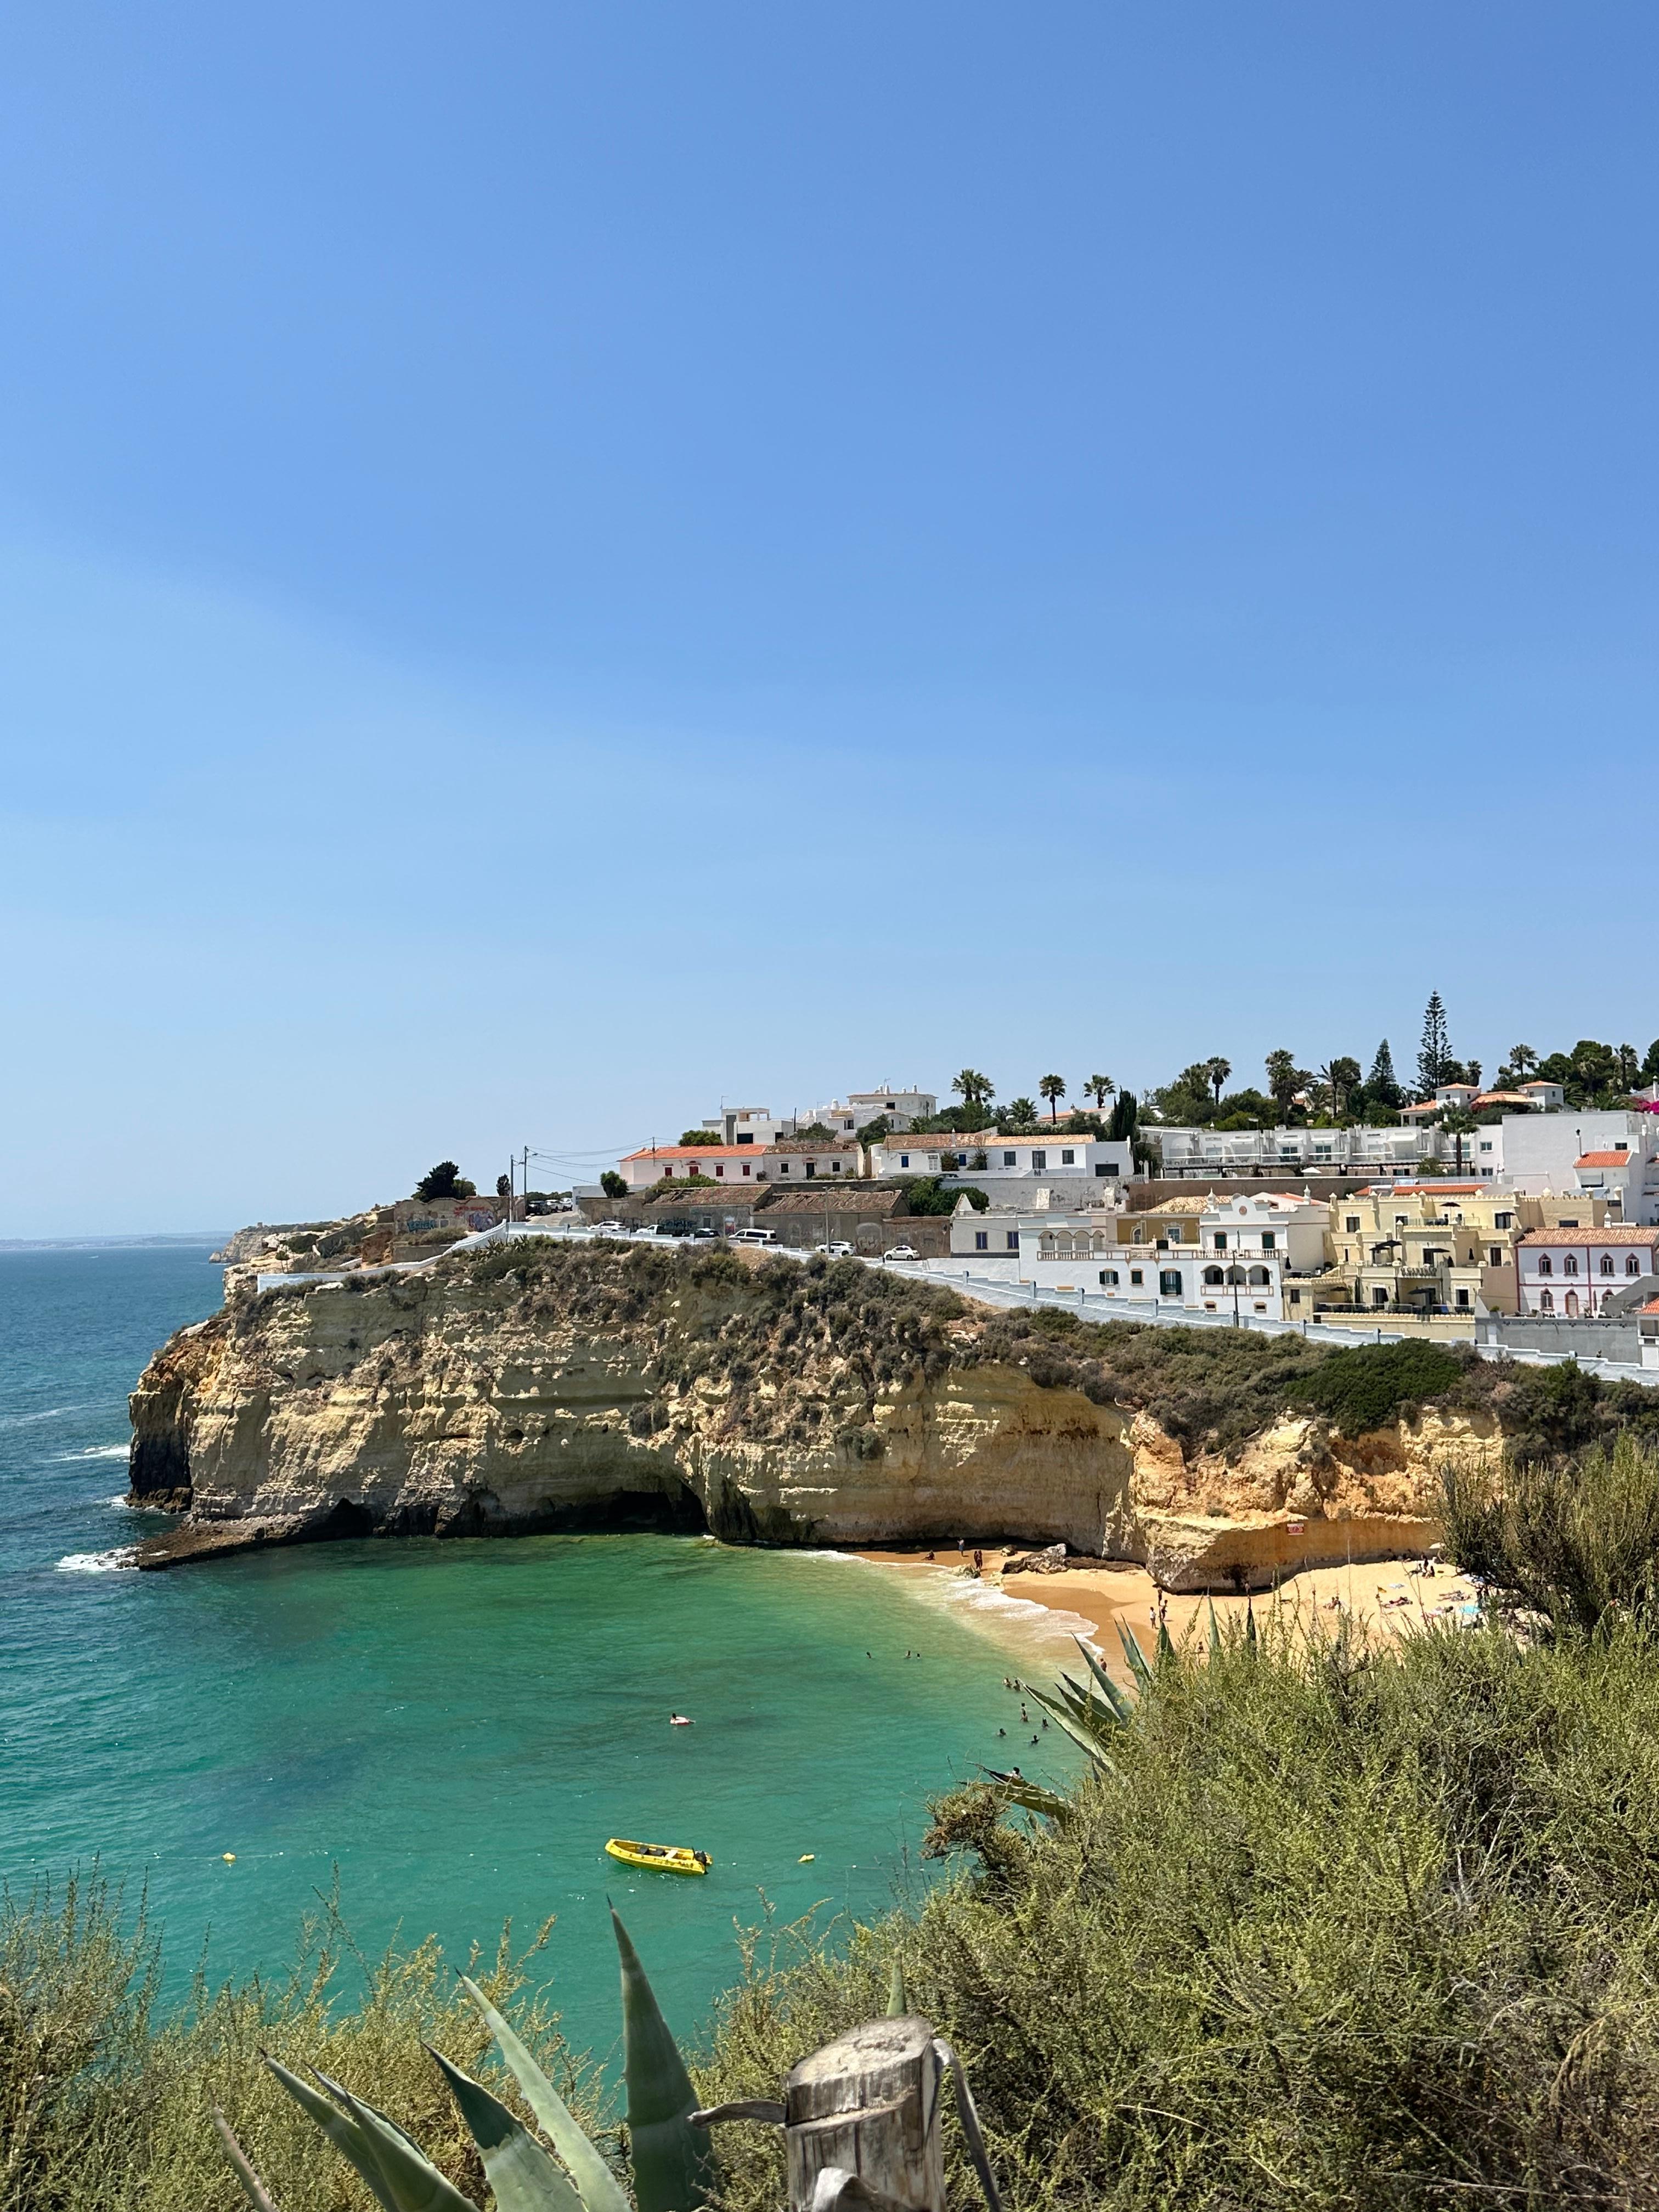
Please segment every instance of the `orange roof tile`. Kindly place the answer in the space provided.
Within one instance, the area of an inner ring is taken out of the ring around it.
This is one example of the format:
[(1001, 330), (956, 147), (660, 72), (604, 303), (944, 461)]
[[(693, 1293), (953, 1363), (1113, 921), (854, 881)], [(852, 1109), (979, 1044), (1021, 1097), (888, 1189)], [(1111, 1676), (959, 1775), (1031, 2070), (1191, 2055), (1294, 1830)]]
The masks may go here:
[(1598, 1228), (1550, 1228), (1528, 1231), (1518, 1240), (1522, 1245), (1543, 1246), (1627, 1245), (1659, 1245), (1659, 1228), (1626, 1224), (1607, 1224)]
[(1594, 1166), (1603, 1167), (1630, 1164), (1633, 1157), (1629, 1152), (1610, 1151), (1588, 1152), (1575, 1162), (1577, 1167)]

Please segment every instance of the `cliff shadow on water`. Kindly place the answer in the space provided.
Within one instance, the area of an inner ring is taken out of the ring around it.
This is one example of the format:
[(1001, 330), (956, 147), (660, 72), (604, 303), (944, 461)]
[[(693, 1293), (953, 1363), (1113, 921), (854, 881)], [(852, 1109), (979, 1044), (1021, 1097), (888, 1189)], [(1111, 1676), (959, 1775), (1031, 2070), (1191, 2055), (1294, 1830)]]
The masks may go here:
[[(987, 1311), (946, 1291), (843, 1262), (526, 1240), (457, 1256), (425, 1273), (279, 1288), (241, 1301), (173, 1337), (150, 1361), (132, 1398), (132, 1502), (179, 1515), (179, 1528), (141, 1547), (143, 1566), (261, 1545), (368, 1535), (470, 1536), (633, 1529), (712, 1534), (733, 1543), (836, 1545), (1033, 1542), (1144, 1562), (1170, 1588), (1250, 1588), (1311, 1563), (1400, 1554), (1431, 1540), (1436, 1477), (1444, 1465), (1494, 1465), (1508, 1437), (1539, 1425), (1540, 1385), (1436, 1346), (1400, 1345), (1336, 1352), (1286, 1336), (1080, 1323), (1070, 1314)], [(1580, 1377), (1606, 1419), (1620, 1395)]]

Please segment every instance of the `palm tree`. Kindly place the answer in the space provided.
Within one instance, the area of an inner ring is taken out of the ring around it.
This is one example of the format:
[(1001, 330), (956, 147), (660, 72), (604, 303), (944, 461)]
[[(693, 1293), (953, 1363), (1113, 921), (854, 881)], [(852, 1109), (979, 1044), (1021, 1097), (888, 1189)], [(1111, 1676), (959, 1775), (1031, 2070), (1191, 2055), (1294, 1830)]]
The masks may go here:
[(1092, 1097), (1098, 1109), (1103, 1110), (1106, 1099), (1115, 1092), (1117, 1087), (1113, 1079), (1107, 1075), (1095, 1074), (1090, 1077), (1083, 1086), (1085, 1096)]
[(994, 1087), (989, 1079), (981, 1073), (970, 1067), (964, 1067), (952, 1079), (951, 1087), (963, 1100), (964, 1106), (977, 1111), (984, 1108), (994, 1095)]
[(1522, 1080), (1535, 1071), (1539, 1064), (1539, 1055), (1534, 1048), (1525, 1044), (1517, 1044), (1510, 1048), (1510, 1065), (1517, 1080)]
[(1033, 1101), (1028, 1097), (1022, 1096), (1008, 1103), (1003, 1118), (1016, 1127), (1029, 1127), (1036, 1118), (1036, 1109)]
[(1040, 1079), (1038, 1088), (1040, 1095), (1050, 1103), (1051, 1119), (1057, 1121), (1057, 1102), (1066, 1095), (1066, 1086), (1064, 1079), (1056, 1074), (1047, 1074)]
[(1218, 1107), (1224, 1086), (1231, 1072), (1231, 1063), (1224, 1057), (1217, 1056), (1210, 1059), (1205, 1065), (1209, 1081), (1214, 1089), (1216, 1102)]
[(1473, 1115), (1466, 1109), (1457, 1108), (1448, 1111), (1440, 1117), (1440, 1125), (1443, 1131), (1454, 1137), (1455, 1153), (1455, 1175), (1461, 1179), (1463, 1163), (1463, 1143), (1465, 1137), (1473, 1133), (1478, 1126)]

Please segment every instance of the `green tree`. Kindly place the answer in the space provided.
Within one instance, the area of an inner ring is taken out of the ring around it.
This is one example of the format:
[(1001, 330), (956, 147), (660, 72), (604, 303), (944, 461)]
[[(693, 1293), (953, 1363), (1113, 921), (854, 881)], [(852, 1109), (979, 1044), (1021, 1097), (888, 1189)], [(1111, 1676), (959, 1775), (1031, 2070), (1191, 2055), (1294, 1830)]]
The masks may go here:
[(1652, 1084), (1659, 1081), (1659, 1038), (1650, 1044), (1639, 1073), (1644, 1084)]
[(1451, 1058), (1447, 1017), (1439, 993), (1433, 991), (1425, 1007), (1418, 1061), (1418, 1085), (1424, 1098), (1430, 1098), (1446, 1079), (1445, 1070)]
[(1296, 1093), (1312, 1079), (1308, 1072), (1297, 1066), (1293, 1055), (1286, 1049), (1278, 1048), (1267, 1054), (1265, 1067), (1269, 1091), (1281, 1118), (1287, 1117), (1291, 1109)]
[(1066, 1095), (1066, 1086), (1063, 1079), (1056, 1074), (1046, 1074), (1040, 1080), (1038, 1087), (1040, 1095), (1048, 1103), (1052, 1119), (1057, 1119), (1057, 1102)]
[(600, 1180), (601, 1188), (605, 1195), (613, 1200), (621, 1200), (628, 1195), (628, 1185), (623, 1176), (615, 1170), (607, 1170), (602, 1175)]
[(1231, 1064), (1224, 1057), (1216, 1056), (1203, 1063), (1209, 1084), (1212, 1086), (1216, 1102), (1218, 1108), (1224, 1084), (1232, 1072)]
[(1132, 1139), (1136, 1127), (1138, 1117), (1138, 1100), (1133, 1091), (1127, 1089), (1118, 1091), (1108, 1129), (1108, 1139), (1117, 1143)]
[(1320, 1079), (1329, 1091), (1333, 1112), (1339, 1117), (1347, 1112), (1353, 1097), (1362, 1085), (1362, 1069), (1357, 1059), (1344, 1055), (1334, 1057), (1319, 1073)]
[(1439, 1117), (1441, 1129), (1453, 1137), (1455, 1154), (1454, 1172), (1460, 1179), (1462, 1174), (1464, 1139), (1474, 1133), (1478, 1126), (1472, 1114), (1463, 1108), (1454, 1108)]
[(976, 1112), (983, 1111), (994, 1095), (994, 1086), (989, 1079), (981, 1073), (970, 1067), (963, 1067), (952, 1079), (951, 1087), (962, 1099), (964, 1106)]
[(1540, 1063), (1539, 1054), (1533, 1048), (1523, 1043), (1511, 1047), (1506, 1067), (1500, 1069), (1497, 1080), (1500, 1087), (1511, 1087), (1525, 1081), (1537, 1070)]
[(1090, 1076), (1083, 1086), (1085, 1096), (1092, 1097), (1097, 1108), (1103, 1110), (1107, 1098), (1114, 1094), (1117, 1087), (1113, 1079), (1107, 1075), (1097, 1073)]
[(510, 1196), (512, 1188), (511, 1180), (507, 1174), (499, 1175), (496, 1180), (495, 1190), (497, 1197), (505, 1200)]
[(447, 1159), (437, 1164), (416, 1186), (415, 1196), (425, 1201), (469, 1197), (476, 1194), (476, 1185), (470, 1180), (460, 1176), (456, 1163)]
[(1382, 1106), (1397, 1109), (1403, 1101), (1395, 1069), (1389, 1040), (1385, 1036), (1377, 1048), (1365, 1087), (1369, 1098)]
[(1037, 1119), (1037, 1110), (1034, 1102), (1027, 1097), (1022, 1096), (1009, 1103), (1006, 1109), (1005, 1118), (1012, 1127), (1018, 1128), (1030, 1127)]
[(723, 1141), (721, 1133), (698, 1127), (683, 1131), (678, 1140), (681, 1147), (701, 1146), (719, 1146)]
[(1641, 1063), (1639, 1056), (1632, 1045), (1625, 1042), (1617, 1048), (1618, 1083), (1622, 1092), (1630, 1093), (1636, 1089), (1641, 1076)]

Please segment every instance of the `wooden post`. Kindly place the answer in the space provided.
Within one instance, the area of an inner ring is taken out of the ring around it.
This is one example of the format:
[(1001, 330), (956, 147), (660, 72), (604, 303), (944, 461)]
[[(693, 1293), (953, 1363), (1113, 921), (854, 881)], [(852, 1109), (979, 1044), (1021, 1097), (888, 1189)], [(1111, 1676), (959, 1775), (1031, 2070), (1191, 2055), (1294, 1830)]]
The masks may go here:
[(784, 2090), (790, 2212), (811, 2212), (816, 2203), (872, 2203), (884, 2212), (945, 2212), (944, 2180), (939, 2121), (940, 2063), (928, 2022), (915, 2015), (884, 2019), (864, 2025), (804, 2059), (788, 2076)]

